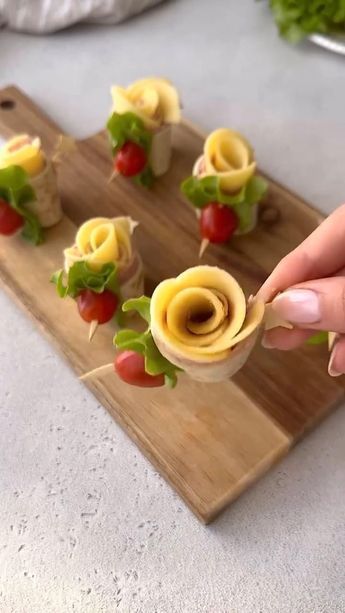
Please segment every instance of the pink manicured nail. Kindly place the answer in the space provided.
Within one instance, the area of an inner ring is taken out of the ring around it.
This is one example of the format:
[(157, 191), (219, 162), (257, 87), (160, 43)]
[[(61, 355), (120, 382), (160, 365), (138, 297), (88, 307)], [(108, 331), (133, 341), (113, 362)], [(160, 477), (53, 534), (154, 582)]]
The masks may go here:
[(333, 377), (337, 377), (343, 374), (343, 373), (340, 372), (335, 368), (333, 362), (334, 364), (335, 352), (333, 348), (329, 362), (328, 369), (328, 371), (329, 375)]
[(309, 324), (318, 322), (321, 318), (321, 314), (318, 294), (311, 290), (303, 289), (292, 289), (284, 292), (278, 296), (273, 300), (272, 307), (282, 318), (292, 323), (303, 324)]

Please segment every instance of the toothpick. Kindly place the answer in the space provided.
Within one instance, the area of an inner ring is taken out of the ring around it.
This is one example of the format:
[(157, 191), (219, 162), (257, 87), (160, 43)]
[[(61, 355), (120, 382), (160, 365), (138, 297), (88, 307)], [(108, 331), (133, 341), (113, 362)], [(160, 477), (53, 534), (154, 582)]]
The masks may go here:
[(331, 352), (338, 337), (337, 333), (333, 332), (328, 332), (328, 351)]
[(112, 183), (112, 181), (116, 179), (119, 175), (120, 174), (119, 171), (118, 171), (114, 169), (111, 174), (109, 178), (108, 179), (108, 184)]
[(89, 331), (88, 339), (90, 343), (91, 342), (94, 335), (95, 334), (99, 324), (98, 320), (92, 320), (90, 324)]
[(69, 154), (75, 152), (77, 148), (76, 142), (74, 138), (68, 135), (60, 134), (58, 138), (54, 153), (51, 161), (56, 164), (60, 163), (62, 158), (65, 154)]
[(210, 242), (209, 239), (205, 238), (203, 238), (200, 245), (199, 254), (199, 258), (201, 258), (205, 252)]
[(80, 376), (78, 379), (82, 381), (96, 378), (104, 376), (114, 370), (114, 366), (113, 362), (101, 366), (94, 369)]

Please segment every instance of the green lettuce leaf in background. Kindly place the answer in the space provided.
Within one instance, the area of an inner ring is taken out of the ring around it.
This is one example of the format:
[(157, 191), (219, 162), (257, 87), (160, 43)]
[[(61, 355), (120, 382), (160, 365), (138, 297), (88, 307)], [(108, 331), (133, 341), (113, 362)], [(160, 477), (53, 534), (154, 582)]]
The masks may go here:
[(106, 125), (112, 148), (113, 156), (128, 141), (133, 142), (144, 148), (146, 152), (150, 152), (151, 142), (151, 134), (145, 127), (144, 123), (138, 116), (131, 112), (120, 114), (114, 112), (110, 117)]
[(345, 0), (270, 0), (270, 6), (280, 33), (284, 37), (290, 42), (295, 43), (299, 41), (306, 36), (315, 33), (345, 32)]
[(181, 191), (192, 204), (196, 208), (201, 209), (211, 202), (217, 202), (229, 207), (233, 208), (239, 220), (239, 229), (244, 232), (251, 223), (251, 210), (252, 206), (260, 201), (267, 191), (267, 182), (262, 178), (258, 176), (252, 177), (242, 189), (235, 194), (227, 194), (220, 189), (218, 176), (208, 176), (201, 178), (191, 176), (184, 181), (181, 185)]
[(86, 262), (80, 261), (73, 264), (66, 275), (63, 269), (59, 270), (52, 275), (51, 282), (55, 284), (58, 295), (62, 298), (69, 296), (75, 299), (83, 289), (89, 289), (97, 293), (102, 293), (106, 288), (119, 296), (119, 285), (117, 277), (117, 268), (114, 263), (110, 263), (103, 265), (100, 271), (95, 271), (91, 270)]
[[(111, 145), (113, 157), (127, 141), (133, 142), (144, 148), (148, 157), (151, 149), (152, 134), (146, 128), (143, 121), (139, 117), (133, 113), (129, 112), (122, 114), (117, 114), (115, 111), (110, 117), (106, 125)], [(151, 168), (148, 164), (141, 173), (133, 177), (134, 181), (138, 184), (145, 187), (149, 187), (153, 184), (154, 178)]]
[(0, 197), (2, 198), (23, 217), (24, 225), (21, 233), (24, 238), (35, 245), (42, 243), (44, 239), (42, 228), (36, 216), (26, 208), (27, 203), (35, 201), (36, 197), (34, 190), (29, 183), (29, 179), (27, 174), (20, 166), (10, 166), (0, 170)]
[(137, 312), (147, 322), (148, 326), (145, 332), (139, 332), (129, 329), (122, 330), (117, 333), (114, 338), (114, 344), (120, 350), (131, 350), (144, 356), (145, 360), (145, 371), (149, 374), (153, 375), (164, 374), (166, 385), (172, 388), (176, 386), (177, 382), (177, 373), (182, 370), (177, 367), (168, 360), (161, 354), (154, 341), (150, 328), (150, 298), (143, 296), (137, 299), (132, 299), (125, 302), (122, 306), (122, 311), (127, 312), (133, 310)]

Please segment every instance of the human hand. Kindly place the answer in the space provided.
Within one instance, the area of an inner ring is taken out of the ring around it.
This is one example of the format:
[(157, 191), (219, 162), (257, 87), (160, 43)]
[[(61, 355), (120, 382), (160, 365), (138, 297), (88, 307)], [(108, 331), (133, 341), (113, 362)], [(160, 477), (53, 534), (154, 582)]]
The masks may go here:
[(267, 348), (275, 348), (285, 350), (293, 349), (299, 346), (317, 330), (331, 331), (339, 334), (332, 351), (329, 363), (329, 374), (335, 377), (345, 372), (345, 204), (334, 212), (308, 237), (294, 250), (281, 260), (258, 292), (258, 296), (266, 302), (273, 301), (272, 308), (284, 319), (296, 326), (291, 330), (277, 328), (266, 333), (263, 339), (263, 345)]

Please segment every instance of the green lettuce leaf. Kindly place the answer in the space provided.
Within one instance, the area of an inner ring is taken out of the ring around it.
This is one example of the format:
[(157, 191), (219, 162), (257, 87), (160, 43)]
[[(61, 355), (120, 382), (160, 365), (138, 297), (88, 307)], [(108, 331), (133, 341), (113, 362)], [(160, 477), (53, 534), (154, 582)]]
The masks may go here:
[(303, 38), (313, 33), (345, 32), (345, 0), (270, 0), (270, 6), (280, 34), (292, 43), (297, 43)]
[(145, 332), (139, 332), (129, 329), (122, 330), (117, 333), (114, 338), (114, 344), (120, 350), (131, 350), (141, 354), (145, 357), (145, 369), (147, 373), (153, 375), (164, 374), (166, 385), (172, 388), (176, 386), (177, 382), (177, 373), (182, 370), (177, 367), (168, 360), (161, 354), (154, 341), (150, 328), (150, 299), (144, 295), (141, 298), (128, 300), (122, 306), (122, 310), (126, 312), (134, 310), (149, 324)]
[(114, 112), (110, 117), (106, 125), (110, 140), (113, 156), (128, 141), (133, 142), (144, 148), (148, 154), (150, 150), (152, 137), (149, 131), (145, 127), (144, 122), (136, 115), (130, 112), (122, 114), (118, 114)]
[(142, 172), (137, 175), (136, 174), (133, 178), (134, 182), (139, 185), (144, 187), (149, 188), (153, 185), (154, 181), (154, 176), (150, 166), (147, 165)]
[(216, 200), (218, 189), (218, 178), (215, 176), (209, 176), (199, 179), (195, 176), (191, 176), (182, 182), (181, 187), (181, 191), (192, 204), (197, 208), (202, 208), (209, 203)]
[(144, 296), (140, 296), (142, 297), (127, 300), (123, 305), (122, 308), (123, 311), (126, 312), (133, 310), (137, 312), (149, 325), (150, 323), (150, 298)]
[[(130, 141), (135, 143), (144, 148), (148, 157), (151, 149), (152, 135), (146, 128), (143, 121), (139, 117), (133, 113), (129, 112), (122, 114), (118, 114), (114, 112), (110, 117), (106, 125), (112, 149), (113, 157), (126, 142)], [(154, 176), (148, 163), (143, 171), (133, 177), (134, 182), (141, 186), (147, 187), (151, 187), (154, 181)]]
[(24, 223), (22, 234), (23, 238), (36, 245), (43, 243), (43, 230), (36, 216), (26, 208), (26, 205), (36, 199), (35, 193), (29, 182), (28, 174), (19, 166), (10, 166), (0, 170), (0, 197), (2, 198), (23, 217)]
[(322, 331), (315, 334), (307, 340), (307, 344), (310, 345), (317, 345), (321, 344), (328, 343), (328, 332)]
[(63, 269), (59, 270), (53, 274), (50, 280), (56, 285), (58, 295), (62, 298), (69, 296), (75, 299), (83, 289), (89, 289), (97, 293), (102, 293), (106, 288), (119, 296), (120, 292), (117, 275), (117, 266), (113, 263), (104, 264), (100, 271), (95, 271), (91, 270), (86, 262), (80, 261), (73, 264), (66, 275)]
[(251, 223), (252, 206), (260, 201), (266, 193), (268, 187), (267, 183), (263, 178), (256, 176), (252, 177), (240, 191), (233, 195), (227, 194), (220, 189), (218, 176), (208, 176), (201, 178), (191, 176), (184, 181), (181, 185), (181, 191), (193, 205), (196, 208), (201, 209), (211, 202), (217, 202), (229, 207), (233, 208), (239, 220), (239, 229), (244, 232)]

